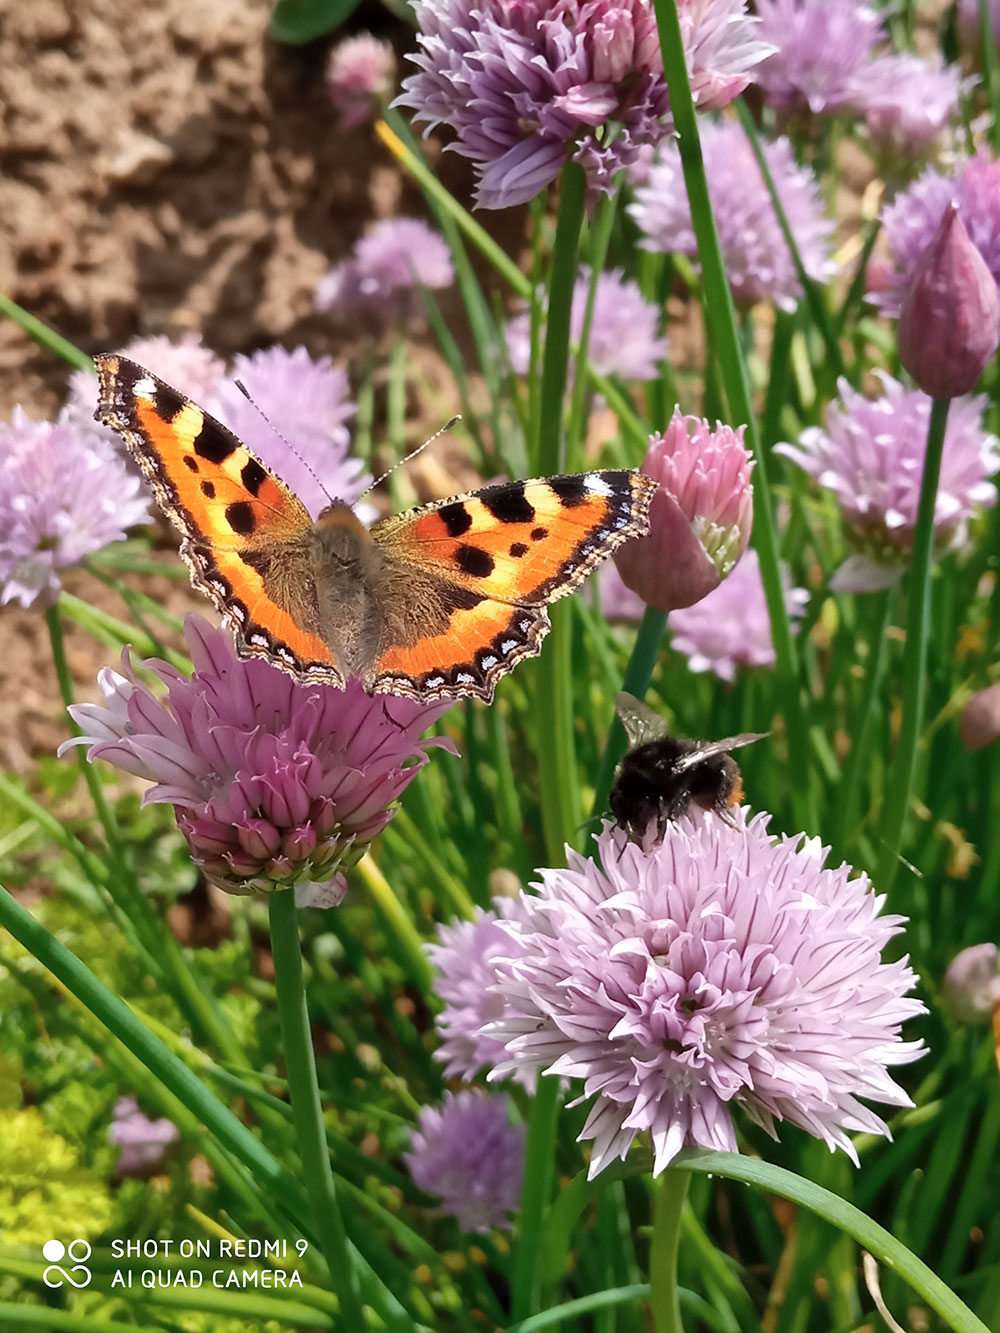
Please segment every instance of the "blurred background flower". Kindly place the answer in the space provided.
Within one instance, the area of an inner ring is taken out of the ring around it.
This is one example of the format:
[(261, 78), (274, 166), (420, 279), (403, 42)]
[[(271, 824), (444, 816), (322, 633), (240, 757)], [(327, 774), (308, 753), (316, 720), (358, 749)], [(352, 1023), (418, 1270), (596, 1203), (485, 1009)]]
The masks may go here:
[(419, 287), (435, 290), (449, 287), (454, 282), (454, 272), (448, 247), (442, 236), (419, 218), (391, 218), (376, 223), (369, 233), (358, 240), (349, 259), (331, 268), (318, 284), (314, 298), (315, 310), (341, 315), (363, 310), (386, 321), (423, 316), (424, 309)]
[(176, 1126), (166, 1118), (151, 1119), (141, 1112), (135, 1097), (130, 1095), (119, 1098), (116, 1102), (107, 1135), (111, 1143), (121, 1148), (117, 1166), (120, 1174), (134, 1174), (143, 1172), (157, 1165), (162, 1159), (167, 1146), (179, 1139), (179, 1132)]
[(343, 131), (354, 129), (375, 116), (392, 91), (395, 78), (395, 57), (390, 44), (367, 33), (359, 33), (342, 40), (332, 48), (327, 62), (326, 83), (331, 100), (338, 114), (338, 128)]
[(985, 1025), (990, 1022), (1000, 1003), (1000, 968), (998, 964), (998, 947), (992, 943), (984, 943), (964, 949), (952, 959), (942, 980), (942, 999), (954, 1018), (967, 1025)]
[(418, 740), (421, 733), (448, 710), (449, 704), (425, 706), (400, 698), (368, 695), (354, 678), (343, 691), (327, 685), (301, 685), (265, 661), (238, 659), (228, 632), (190, 614), (184, 632), (195, 670), (190, 679), (164, 662), (144, 663), (168, 688), (162, 700), (141, 683), (125, 649), (122, 674), (105, 668), (98, 679), (106, 703), (74, 705), (70, 710), (83, 735), (65, 743), (60, 752), (76, 744), (87, 744), (89, 760), (99, 758), (155, 784), (144, 796), (143, 803), (171, 803), (196, 865), (212, 883), (232, 894), (250, 894), (297, 887), (299, 904), (315, 905), (317, 884), (334, 886), (320, 901), (331, 906), (347, 891), (343, 871), (356, 862), (393, 816), (395, 802), (426, 761), (428, 748), (446, 742)]
[[(750, 306), (761, 300), (773, 300), (781, 309), (793, 309), (802, 294), (796, 271), (756, 158), (741, 126), (735, 122), (704, 122), (700, 134), (708, 186), (728, 276), (737, 305)], [(832, 258), (833, 222), (825, 216), (819, 182), (811, 169), (798, 164), (786, 137), (762, 142), (763, 151), (807, 274), (823, 282), (837, 270)], [(642, 248), (662, 253), (681, 252), (697, 262), (697, 245), (684, 183), (679, 150), (673, 139), (661, 147), (636, 191), (630, 212), (640, 230)]]
[(129, 528), (149, 522), (149, 500), (137, 474), (127, 469), (117, 450), (100, 435), (79, 432), (63, 415), (57, 422), (31, 420), (16, 406), (10, 423), (0, 423), (0, 604), (15, 600), (25, 607), (53, 605), (61, 587), (60, 572), (112, 542), (123, 540)]
[[(672, 649), (687, 656), (689, 669), (695, 672), (711, 671), (724, 681), (734, 682), (739, 668), (769, 668), (774, 666), (775, 658), (770, 622), (758, 556), (749, 548), (726, 579), (697, 603), (671, 612), (668, 622)], [(802, 616), (809, 595), (804, 589), (788, 587), (786, 578), (785, 602), (788, 615), (793, 621)]]
[(883, 37), (883, 15), (871, 5), (855, 0), (757, 0), (761, 37), (777, 49), (755, 71), (755, 79), (769, 105), (788, 110), (809, 112), (816, 115), (833, 113), (853, 106), (857, 88), (856, 77), (872, 58), (876, 46)]
[(593, 1141), (590, 1178), (627, 1153), (637, 1134), (649, 1133), (658, 1175), (686, 1145), (737, 1151), (734, 1108), (773, 1134), (775, 1121), (787, 1119), (857, 1160), (850, 1135), (859, 1131), (887, 1135), (887, 1126), (859, 1097), (905, 1107), (911, 1100), (888, 1074), (888, 1067), (918, 1058), (922, 1043), (901, 1041), (900, 1024), (924, 1010), (908, 993), (917, 979), (905, 962), (882, 962), (881, 953), (902, 927), (902, 917), (879, 915), (883, 900), (847, 864), (829, 870), (819, 839), (769, 836), (767, 814), (748, 820), (738, 808), (734, 825), (702, 814), (669, 823), (664, 841), (647, 854), (609, 827), (598, 837), (599, 863), (569, 850), (567, 868), (544, 869), (535, 895), (522, 896), (527, 922), (507, 926), (521, 948), (514, 963), (498, 962), (499, 988), (509, 1008), (489, 1031), (506, 1042), (508, 1057), (495, 1072), (501, 1077), (526, 1066), (545, 1074), (583, 1080), (583, 1098), (597, 1097), (579, 1138)]
[[(668, 342), (658, 331), (659, 311), (642, 297), (637, 283), (615, 268), (600, 273), (596, 285), (592, 320), (587, 352), (588, 361), (598, 374), (630, 381), (648, 381), (656, 378), (659, 373), (658, 363), (668, 355)], [(512, 317), (507, 326), (506, 340), (512, 371), (525, 376), (529, 371), (531, 319), (530, 312), (526, 310)], [(575, 282), (571, 307), (570, 334), (574, 344), (578, 344), (584, 325), (591, 274), (585, 267)], [(571, 362), (570, 376), (576, 372)]]
[[(808, 427), (800, 436), (797, 445), (778, 444), (774, 451), (785, 455), (837, 496), (854, 547), (867, 563), (887, 572), (881, 586), (891, 583), (908, 562), (913, 542), (932, 400), (919, 390), (910, 390), (884, 372), (876, 371), (884, 392), (872, 400), (843, 380), (839, 381), (839, 398), (827, 408), (826, 428)], [(996, 489), (990, 479), (1000, 463), (997, 439), (983, 429), (984, 397), (955, 398), (948, 415), (935, 508), (935, 547), (940, 554), (965, 542), (969, 520), (977, 506), (990, 507), (996, 502)], [(866, 566), (855, 561), (838, 572), (831, 584), (835, 591), (866, 591), (879, 584), (866, 577)]]
[(510, 1217), (519, 1207), (524, 1166), (524, 1126), (510, 1124), (507, 1097), (475, 1088), (454, 1093), (446, 1091), (440, 1105), (421, 1108), (405, 1160), (413, 1180), (424, 1190), (441, 1198), (442, 1212), (455, 1217), (463, 1230), (481, 1232), (496, 1228), (510, 1229)]

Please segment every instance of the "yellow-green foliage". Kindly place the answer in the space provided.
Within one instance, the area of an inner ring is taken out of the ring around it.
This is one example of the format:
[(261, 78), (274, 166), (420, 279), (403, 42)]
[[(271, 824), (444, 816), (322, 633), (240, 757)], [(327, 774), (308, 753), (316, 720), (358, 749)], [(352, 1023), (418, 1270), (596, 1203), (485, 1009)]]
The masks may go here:
[(0, 1213), (0, 1237), (4, 1242), (38, 1246), (50, 1238), (67, 1236), (88, 1238), (104, 1231), (111, 1217), (111, 1201), (104, 1185), (79, 1164), (77, 1152), (67, 1141), (52, 1131), (46, 1124), (37, 1108), (0, 1111)]

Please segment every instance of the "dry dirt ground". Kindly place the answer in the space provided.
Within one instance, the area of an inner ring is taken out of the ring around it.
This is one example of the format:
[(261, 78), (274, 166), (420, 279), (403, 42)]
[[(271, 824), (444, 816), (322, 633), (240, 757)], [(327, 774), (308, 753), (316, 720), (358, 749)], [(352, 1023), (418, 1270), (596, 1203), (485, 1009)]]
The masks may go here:
[[(339, 133), (322, 78), (330, 39), (301, 48), (280, 47), (268, 38), (266, 0), (163, 0), (151, 7), (120, 0), (0, 0), (0, 289), (88, 352), (121, 346), (134, 336), (195, 330), (225, 358), (279, 340), (350, 364), (357, 337), (310, 312), (317, 279), (376, 218), (398, 214), (425, 215), (422, 199), (367, 127)], [(20, 767), (66, 734), (39, 614), (7, 607), (0, 617), (0, 764)], [(56, 413), (63, 399), (68, 368), (0, 317), (0, 421), (17, 402), (37, 418)], [(365, 0), (352, 18), (351, 30), (370, 29), (392, 41), (400, 58), (413, 45), (412, 34), (374, 0)], [(108, 652), (73, 630), (68, 643), (74, 673), (86, 693)], [(438, 167), (449, 188), (467, 198), (470, 178), (465, 162), (445, 153)], [(487, 218), (506, 246), (518, 247), (524, 220), (514, 213)], [(444, 311), (461, 339), (461, 314), (456, 298)], [(81, 596), (94, 596), (93, 580), (69, 579)]]

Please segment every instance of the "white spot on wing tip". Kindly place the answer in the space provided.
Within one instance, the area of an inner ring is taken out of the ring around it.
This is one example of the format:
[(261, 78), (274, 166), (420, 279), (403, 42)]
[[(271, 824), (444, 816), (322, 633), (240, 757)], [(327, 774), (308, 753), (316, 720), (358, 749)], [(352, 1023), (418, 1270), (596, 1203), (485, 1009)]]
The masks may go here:
[(151, 400), (156, 392), (156, 386), (153, 380), (148, 377), (144, 377), (136, 381), (133, 392), (136, 397)]
[(614, 493), (612, 488), (600, 475), (596, 474), (586, 474), (584, 488), (589, 494), (609, 497)]

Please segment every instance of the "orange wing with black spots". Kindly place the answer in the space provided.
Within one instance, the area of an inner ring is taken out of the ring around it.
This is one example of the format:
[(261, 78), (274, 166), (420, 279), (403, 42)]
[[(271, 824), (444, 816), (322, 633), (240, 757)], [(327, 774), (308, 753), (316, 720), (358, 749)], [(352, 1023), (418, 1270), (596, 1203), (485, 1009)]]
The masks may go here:
[(225, 427), (136, 363), (116, 355), (100, 354), (94, 358), (101, 392), (96, 418), (119, 432), (149, 483), (160, 506), (184, 537), (180, 551), (190, 570), (193, 585), (209, 596), (234, 632), (240, 655), (266, 658), (306, 679), (323, 679), (341, 685), (344, 678), (329, 647), (315, 631), (315, 591), (307, 581), (291, 596), (277, 594), (288, 582), (274, 577), (278, 562), (293, 559), (313, 526), (309, 513), (295, 494)]
[(608, 471), (507, 483), (382, 520), (371, 529), (371, 536), (392, 559), (462, 590), (467, 596), (453, 611), (445, 631), (412, 643), (385, 646), (376, 663), (375, 691), (407, 694), (419, 698), (437, 698), (465, 694), (490, 700), (497, 681), (522, 659), (537, 655), (549, 625), (546, 605), (576, 588), (593, 569), (625, 540), (648, 532), (648, 509), (657, 484), (638, 472)]

